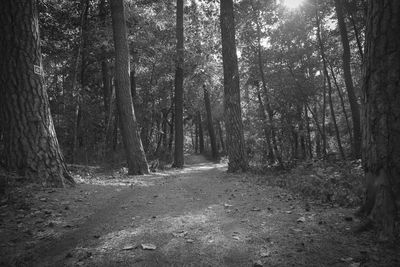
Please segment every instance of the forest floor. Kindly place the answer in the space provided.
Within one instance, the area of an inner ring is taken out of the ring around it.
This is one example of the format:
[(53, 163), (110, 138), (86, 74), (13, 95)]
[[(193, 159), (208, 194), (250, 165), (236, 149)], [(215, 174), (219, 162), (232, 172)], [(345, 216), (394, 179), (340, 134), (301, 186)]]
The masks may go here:
[(78, 183), (73, 189), (43, 189), (33, 186), (16, 189), (0, 202), (0, 266), (353, 266), (400, 266), (400, 246), (376, 243), (373, 231), (354, 235), (351, 229), (360, 222), (353, 216), (355, 209), (313, 202), (292, 193), (286, 189), (261, 183), (263, 176), (252, 174), (230, 174), (226, 172), (226, 164), (211, 163), (200, 156), (189, 156), (184, 169), (172, 169), (143, 176), (127, 176), (125, 168), (118, 171), (106, 171), (96, 167), (89, 167), (74, 176)]

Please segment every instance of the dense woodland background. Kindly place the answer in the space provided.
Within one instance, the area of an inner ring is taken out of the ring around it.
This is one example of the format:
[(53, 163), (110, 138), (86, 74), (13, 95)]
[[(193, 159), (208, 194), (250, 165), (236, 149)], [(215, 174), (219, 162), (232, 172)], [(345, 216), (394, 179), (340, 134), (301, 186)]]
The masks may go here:
[[(343, 56), (343, 48), (334, 1), (306, 2), (302, 8), (290, 10), (271, 1), (240, 1), (235, 6), (236, 31), (242, 94), (242, 111), (247, 154), (253, 164), (287, 164), (296, 160), (327, 157), (332, 159), (355, 158), (359, 153), (352, 144), (361, 136), (354, 136), (353, 120), (342, 60), (349, 61), (356, 100), (360, 97), (361, 71), (365, 24), (365, 8), (362, 1), (339, 1), (350, 48), (350, 54)], [(53, 118), (59, 142), (67, 162), (89, 164), (107, 161), (117, 162), (123, 158), (116, 111), (114, 81), (114, 60), (111, 22), (108, 4), (104, 1), (39, 1), (40, 27), (45, 83), (48, 91)], [(131, 66), (131, 89), (143, 147), (149, 159), (161, 159), (166, 162), (172, 161), (174, 134), (175, 9), (174, 1), (134, 1), (126, 3), (126, 10)], [(184, 12), (185, 59), (184, 64), (184, 113), (185, 153), (211, 153), (211, 146), (214, 142), (220, 155), (224, 155), (223, 79), (218, 4), (212, 1), (187, 1)]]

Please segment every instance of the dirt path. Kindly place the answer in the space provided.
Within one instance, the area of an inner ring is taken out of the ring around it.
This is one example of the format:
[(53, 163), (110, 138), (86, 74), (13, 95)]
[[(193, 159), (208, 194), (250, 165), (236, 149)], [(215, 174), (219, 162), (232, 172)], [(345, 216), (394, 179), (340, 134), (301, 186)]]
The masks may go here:
[[(224, 165), (206, 162), (201, 156), (189, 158), (190, 165), (182, 170), (173, 170), (148, 176), (131, 178), (121, 183), (79, 185), (76, 189), (68, 191), (42, 192), (47, 196), (46, 203), (55, 203), (58, 208), (64, 204), (70, 206), (65, 213), (52, 211), (44, 223), (45, 230), (54, 233), (37, 241), (31, 241), (31, 246), (24, 245), (29, 238), (25, 236), (15, 242), (13, 250), (21, 260), (7, 261), (17, 266), (286, 266), (396, 266), (400, 263), (395, 249), (387, 249), (373, 243), (370, 234), (355, 236), (349, 230), (355, 222), (351, 215), (354, 210), (309, 205), (282, 189), (257, 185), (255, 177), (242, 174), (227, 174)], [(2, 246), (3, 255), (11, 253)], [(30, 240), (36, 240), (34, 231)], [(39, 201), (45, 201), (41, 194)], [(20, 224), (30, 224), (22, 220)]]

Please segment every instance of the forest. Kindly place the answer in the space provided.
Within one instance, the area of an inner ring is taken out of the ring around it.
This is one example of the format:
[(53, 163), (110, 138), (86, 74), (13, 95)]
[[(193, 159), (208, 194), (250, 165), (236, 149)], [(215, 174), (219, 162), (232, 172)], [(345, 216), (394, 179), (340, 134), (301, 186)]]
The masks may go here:
[(1, 0), (0, 19), (2, 31), (0, 38), (0, 226), (0, 266), (187, 266), (198, 266), (400, 266), (400, 144), (400, 2), (382, 0), (99, 0)]

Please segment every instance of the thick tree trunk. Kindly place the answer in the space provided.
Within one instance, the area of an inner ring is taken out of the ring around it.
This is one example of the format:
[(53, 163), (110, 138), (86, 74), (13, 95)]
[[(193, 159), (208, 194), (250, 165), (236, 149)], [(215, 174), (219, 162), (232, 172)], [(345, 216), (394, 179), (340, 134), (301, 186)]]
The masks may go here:
[(226, 141), (226, 145), (229, 162), (228, 165), (228, 171), (233, 172), (241, 170), (245, 172), (248, 168), (248, 164), (245, 149), (245, 145), (241, 109), (239, 79), (239, 75), (236, 50), (235, 35), (235, 26), (234, 19), (233, 0), (226, 0), (224, 1), (220, 1), (220, 20), (222, 40), (222, 54), (223, 62), (224, 84), (224, 107), (225, 113)]
[(47, 186), (61, 187), (68, 183), (73, 184), (73, 180), (68, 173), (57, 139), (50, 111), (47, 92), (44, 86), (39, 32), (38, 17), (36, 6), (36, 1), (14, 0), (2, 0), (0, 4), (0, 22), (3, 28), (0, 38), (0, 46), (2, 58), (2, 64), (0, 64), (0, 112), (5, 149), (5, 166), (8, 171), (15, 172), (29, 180)]
[(215, 161), (219, 157), (217, 147), (216, 138), (214, 129), (212, 116), (211, 109), (210, 99), (208, 91), (205, 85), (203, 85), (204, 99), (207, 117), (207, 126), (210, 138), (211, 149), (212, 153), (212, 157)]
[[(80, 4), (81, 8), (80, 33), (80, 41), (75, 60), (74, 65), (72, 76), (72, 82), (71, 86), (73, 94), (77, 95), (76, 99), (74, 117), (75, 115), (75, 119), (73, 131), (73, 137), (72, 158), (71, 160), (74, 164), (77, 160), (77, 155), (79, 144), (79, 140), (82, 140), (82, 131), (81, 127), (82, 111), (82, 100), (81, 93), (84, 86), (85, 57), (86, 34), (87, 28), (86, 27), (90, 1), (86, 0), (81, 0)], [(77, 80), (79, 65), (79, 58), (81, 58), (81, 90), (77, 89)]]
[[(101, 52), (101, 65), (103, 88), (104, 118), (105, 131), (103, 151), (103, 157), (109, 158), (112, 149), (112, 131), (113, 111), (114, 93), (113, 88), (111, 82), (109, 62), (105, 55), (107, 51), (105, 47), (102, 47)], [(107, 8), (106, 7), (106, 0), (100, 0), (99, 5), (99, 19), (104, 32), (107, 26), (106, 23)]]
[(363, 96), (363, 118), (364, 122), (363, 133), (363, 162), (366, 178), (366, 200), (361, 212), (369, 216), (379, 230), (379, 237), (384, 240), (393, 238), (396, 214), (400, 206), (400, 148), (399, 144), (400, 136), (400, 15), (400, 1), (368, 0), (368, 7), (364, 73)]
[(130, 90), (129, 65), (129, 51), (126, 33), (125, 17), (123, 0), (110, 0), (115, 52), (115, 69), (116, 93), (117, 103), (120, 121), (121, 132), (128, 163), (128, 172), (133, 175), (138, 174), (145, 174), (149, 173), (149, 170), (141, 141), (138, 133), (138, 129), (133, 106), (132, 98)]
[(360, 114), (360, 110), (354, 90), (354, 87), (351, 73), (350, 62), (350, 48), (346, 26), (344, 19), (343, 10), (343, 5), (342, 0), (335, 0), (335, 6), (342, 43), (343, 47), (343, 63), (344, 77), (352, 114), (353, 128), (353, 149), (355, 158), (361, 158), (361, 137)]
[(177, 0), (176, 23), (176, 37), (177, 41), (176, 48), (177, 57), (176, 61), (175, 80), (175, 143), (174, 160), (173, 167), (182, 168), (184, 164), (183, 146), (184, 142), (183, 127), (183, 84), (184, 74), (183, 70), (184, 56), (184, 39), (183, 16), (183, 11), (184, 5), (183, 0)]

